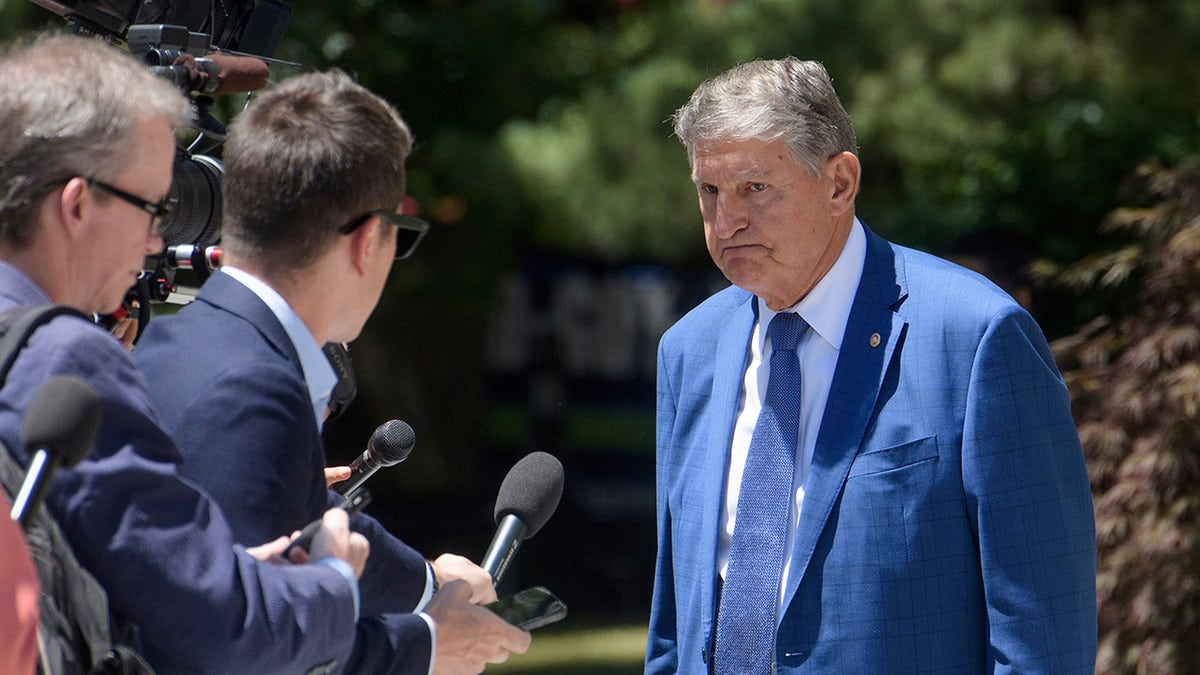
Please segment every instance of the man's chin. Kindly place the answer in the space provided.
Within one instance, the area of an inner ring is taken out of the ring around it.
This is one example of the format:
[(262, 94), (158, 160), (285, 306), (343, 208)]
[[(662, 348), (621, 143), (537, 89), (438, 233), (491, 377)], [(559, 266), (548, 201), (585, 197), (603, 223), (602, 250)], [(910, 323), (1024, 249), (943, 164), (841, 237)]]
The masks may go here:
[(734, 285), (753, 292), (761, 284), (758, 266), (748, 261), (742, 260), (735, 261), (724, 261), (720, 268), (724, 276)]
[(89, 310), (94, 313), (105, 316), (118, 315), (117, 318), (124, 318), (125, 310), (123, 305), (124, 295), (114, 302), (109, 302), (97, 303), (103, 308), (95, 310)]

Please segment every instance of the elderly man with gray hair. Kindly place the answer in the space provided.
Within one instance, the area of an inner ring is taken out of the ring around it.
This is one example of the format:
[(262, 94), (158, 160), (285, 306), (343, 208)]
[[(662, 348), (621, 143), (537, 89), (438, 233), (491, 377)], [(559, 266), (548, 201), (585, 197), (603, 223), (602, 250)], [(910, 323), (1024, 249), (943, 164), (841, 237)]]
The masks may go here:
[(820, 63), (788, 58), (742, 64), (702, 84), (675, 116), (675, 131), (687, 150), (708, 251), (732, 285), (696, 307), (663, 335), (659, 351), (657, 418), (658, 555), (646, 664), (647, 673), (1092, 672), (1096, 650), (1095, 535), (1089, 484), (1066, 390), (1041, 331), (1029, 314), (994, 284), (962, 267), (882, 239), (855, 216), (862, 171), (852, 124)]

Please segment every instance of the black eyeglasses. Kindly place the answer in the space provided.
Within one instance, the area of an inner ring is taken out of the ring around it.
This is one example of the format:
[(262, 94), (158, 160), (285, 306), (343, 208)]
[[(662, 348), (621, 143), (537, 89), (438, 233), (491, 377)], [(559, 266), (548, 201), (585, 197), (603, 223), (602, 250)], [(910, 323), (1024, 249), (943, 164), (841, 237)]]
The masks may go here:
[(151, 215), (150, 228), (150, 236), (161, 236), (161, 225), (166, 216), (171, 213), (171, 204), (168, 196), (156, 203), (145, 200), (97, 179), (87, 178), (86, 180), (89, 186), (99, 188), (115, 197), (144, 211)]
[(411, 256), (430, 227), (426, 221), (389, 210), (376, 210), (363, 215), (351, 221), (339, 229), (340, 234), (350, 234), (365, 223), (372, 217), (378, 217), (398, 229), (396, 241), (395, 260), (402, 260)]

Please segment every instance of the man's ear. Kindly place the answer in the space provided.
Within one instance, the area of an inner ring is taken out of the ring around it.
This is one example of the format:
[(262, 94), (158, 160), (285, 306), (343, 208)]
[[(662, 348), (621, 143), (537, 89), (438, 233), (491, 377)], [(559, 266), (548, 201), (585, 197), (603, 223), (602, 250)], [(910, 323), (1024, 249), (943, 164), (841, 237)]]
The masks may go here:
[(846, 150), (828, 159), (825, 165), (825, 173), (832, 178), (833, 186), (831, 201), (833, 215), (837, 216), (853, 210), (861, 175), (861, 165), (856, 155)]
[(379, 229), (385, 225), (378, 216), (370, 216), (368, 220), (348, 235), (351, 262), (358, 274), (365, 276), (371, 268), (371, 264), (375, 256), (387, 254), (383, 249)]
[(54, 209), (56, 218), (71, 233), (77, 233), (84, 222), (86, 209), (90, 208), (85, 199), (90, 188), (84, 178), (76, 177), (68, 181), (58, 195), (58, 199), (52, 202), (51, 208)]

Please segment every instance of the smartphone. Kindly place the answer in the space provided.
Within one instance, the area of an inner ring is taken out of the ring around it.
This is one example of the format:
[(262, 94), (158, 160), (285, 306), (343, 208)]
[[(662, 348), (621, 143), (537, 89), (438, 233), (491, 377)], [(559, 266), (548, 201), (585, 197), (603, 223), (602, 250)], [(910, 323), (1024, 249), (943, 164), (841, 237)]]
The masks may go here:
[(565, 603), (545, 587), (539, 586), (524, 589), (485, 606), (510, 623), (527, 631), (561, 620), (567, 616), (567, 607)]

